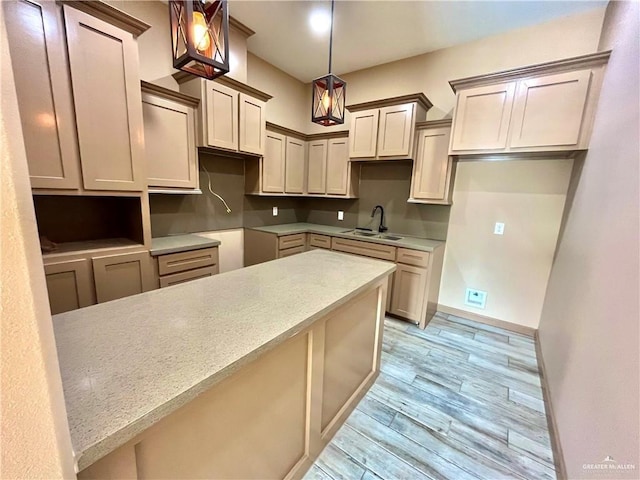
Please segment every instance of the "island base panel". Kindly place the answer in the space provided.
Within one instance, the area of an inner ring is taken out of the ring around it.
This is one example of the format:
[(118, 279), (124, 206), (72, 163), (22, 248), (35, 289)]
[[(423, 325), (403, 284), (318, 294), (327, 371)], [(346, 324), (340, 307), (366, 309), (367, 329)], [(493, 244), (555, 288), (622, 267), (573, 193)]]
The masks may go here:
[(196, 478), (223, 479), (298, 479), (302, 477), (375, 380), (379, 371), (384, 313), (387, 293), (386, 278), (273, 349), (265, 353), (118, 449), (79, 473), (78, 479), (191, 479)]

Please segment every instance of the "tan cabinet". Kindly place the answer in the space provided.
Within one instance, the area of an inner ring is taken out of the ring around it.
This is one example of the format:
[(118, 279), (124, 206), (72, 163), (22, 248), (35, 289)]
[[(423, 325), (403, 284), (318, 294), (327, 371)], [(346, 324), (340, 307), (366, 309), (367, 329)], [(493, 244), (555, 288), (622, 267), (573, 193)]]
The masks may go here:
[(306, 164), (306, 142), (297, 138), (287, 137), (285, 160), (285, 193), (294, 194), (302, 194), (305, 190)]
[(311, 194), (324, 194), (327, 190), (327, 154), (328, 140), (313, 140), (308, 143), (308, 160), (307, 191)]
[(47, 264), (44, 268), (51, 312), (53, 314), (62, 313), (95, 304), (94, 286), (91, 271), (91, 267), (88, 259), (78, 259)]
[(306, 249), (306, 245), (307, 241), (306, 239), (307, 233), (299, 233), (290, 235), (282, 236), (278, 238), (278, 258), (282, 258), (296, 254), (303, 253)]
[(403, 264), (398, 264), (394, 277), (393, 291), (391, 301), (391, 309), (390, 313), (401, 316), (415, 322), (419, 322), (423, 305), (423, 300), (426, 293), (425, 288), (427, 280), (427, 269)]
[(458, 155), (480, 155), (490, 153), (518, 154), (523, 153), (575, 151), (588, 148), (596, 108), (604, 71), (610, 52), (600, 52), (595, 54), (464, 79), (451, 81), (452, 88), (458, 93), (453, 119), (453, 129), (449, 152)]
[(329, 236), (311, 233), (308, 236), (308, 244), (310, 249), (312, 248), (331, 249), (331, 237)]
[(144, 160), (143, 128), (137, 44), (132, 34), (89, 14), (63, 5), (71, 79), (73, 90), (84, 189), (96, 190), (142, 191), (146, 183)]
[(199, 185), (197, 148), (195, 139), (197, 99), (142, 81), (142, 101), (148, 185), (151, 189), (158, 188), (181, 191), (197, 189)]
[(262, 170), (260, 175), (262, 186), (262, 192), (283, 193), (285, 189), (285, 160), (287, 140), (286, 136), (273, 132), (266, 132), (266, 145), (264, 158), (262, 160)]
[(361, 160), (388, 160), (413, 158), (414, 150), (414, 132), (416, 122), (425, 120), (427, 110), (433, 105), (423, 94), (415, 94), (360, 104), (347, 107), (351, 113), (351, 124), (349, 134), (349, 158)]
[(224, 76), (212, 81), (192, 76), (183, 72), (174, 75), (180, 86), (180, 91), (191, 96), (199, 98), (200, 102), (197, 115), (198, 119), (198, 128), (197, 142), (198, 146), (257, 156), (264, 155), (267, 149), (265, 132), (266, 126), (266, 103), (270, 96), (230, 77)]
[(162, 255), (157, 256), (157, 264), (159, 279), (159, 285), (162, 288), (217, 274), (219, 273), (218, 247), (212, 247)]
[(8, 40), (12, 56), (14, 74), (27, 159), (32, 188), (63, 189), (78, 189), (80, 185), (80, 173), (75, 121), (70, 83), (67, 76), (68, 68), (65, 49), (64, 28), (61, 16), (61, 6), (50, 1), (17, 0), (4, 3)]
[(326, 180), (326, 194), (331, 195), (354, 197), (358, 195), (359, 179), (359, 166), (351, 163), (348, 156), (348, 138), (333, 138), (328, 141), (327, 169)]
[(380, 259), (382, 260), (395, 261), (396, 257), (396, 247), (370, 242), (334, 237), (332, 239), (332, 250), (364, 256)]
[(414, 160), (412, 177), (410, 202), (419, 203), (450, 204), (451, 199), (454, 171), (454, 163), (448, 152), (451, 128), (451, 120), (446, 121), (426, 122), (416, 131), (417, 141), (417, 152)]
[(148, 291), (154, 289), (153, 274), (150, 256), (148, 252), (117, 254), (93, 257), (92, 261), (97, 302), (100, 303)]

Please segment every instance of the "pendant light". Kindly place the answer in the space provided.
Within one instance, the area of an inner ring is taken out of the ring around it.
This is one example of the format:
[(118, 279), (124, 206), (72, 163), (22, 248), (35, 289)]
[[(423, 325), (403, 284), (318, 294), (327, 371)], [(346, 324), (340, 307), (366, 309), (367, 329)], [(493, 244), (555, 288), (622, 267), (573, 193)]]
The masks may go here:
[(346, 87), (346, 83), (338, 77), (331, 73), (332, 69), (332, 50), (333, 36), (334, 14), (334, 4), (335, 0), (331, 1), (331, 21), (329, 51), (329, 70), (327, 75), (314, 80), (312, 84), (312, 122), (325, 126), (344, 124)]
[(227, 0), (217, 0), (210, 2), (203, 0), (169, 0), (169, 6), (174, 68), (208, 79), (213, 79), (229, 72), (229, 45), (228, 41), (229, 21)]

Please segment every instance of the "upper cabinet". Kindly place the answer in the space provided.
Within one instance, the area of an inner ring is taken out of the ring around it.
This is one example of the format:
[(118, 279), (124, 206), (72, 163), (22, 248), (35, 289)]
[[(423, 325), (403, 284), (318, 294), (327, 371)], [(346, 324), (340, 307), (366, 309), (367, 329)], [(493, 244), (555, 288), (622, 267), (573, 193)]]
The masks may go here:
[(142, 81), (142, 104), (144, 124), (145, 154), (147, 169), (147, 183), (151, 192), (158, 191), (169, 193), (191, 191), (199, 188), (197, 147), (195, 139), (196, 125), (196, 112), (199, 100), (177, 92)]
[(449, 152), (456, 155), (480, 155), (488, 153), (518, 153), (555, 152), (583, 150), (588, 148), (594, 116), (604, 71), (610, 52), (600, 53), (449, 82), (457, 95), (456, 105), (453, 118), (453, 130)]
[(411, 189), (411, 197), (408, 201), (413, 203), (450, 204), (453, 187), (453, 181), (455, 174), (455, 164), (452, 157), (448, 153), (451, 128), (451, 120), (441, 120), (435, 121), (423, 122), (417, 125), (417, 152), (414, 160)]
[(136, 36), (145, 31), (149, 26), (102, 2), (74, 2), (72, 6), (46, 1), (18, 0), (4, 5), (7, 16), (8, 33), (30, 174), (33, 189), (49, 190), (142, 191), (145, 185), (143, 152), (144, 147)]
[(388, 160), (414, 158), (414, 135), (416, 122), (425, 120), (427, 110), (433, 106), (423, 93), (348, 106), (351, 116), (351, 124), (349, 134), (349, 158), (359, 160)]
[(198, 78), (180, 71), (173, 76), (180, 84), (180, 91), (201, 100), (198, 109), (198, 128), (197, 143), (198, 147), (211, 148), (244, 154), (260, 156), (265, 154), (266, 138), (266, 102), (272, 97), (264, 93), (225, 75), (213, 81)]

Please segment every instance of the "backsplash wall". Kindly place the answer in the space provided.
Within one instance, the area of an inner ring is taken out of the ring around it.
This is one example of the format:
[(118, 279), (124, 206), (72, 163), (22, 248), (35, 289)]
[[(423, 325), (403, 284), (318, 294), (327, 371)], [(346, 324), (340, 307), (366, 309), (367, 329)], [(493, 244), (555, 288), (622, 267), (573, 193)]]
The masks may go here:
[[(406, 202), (410, 193), (412, 161), (362, 162), (359, 198), (354, 200), (343, 200), (308, 198), (301, 200), (303, 209), (306, 213), (305, 221), (348, 228), (361, 227), (376, 229), (379, 224), (379, 212), (373, 220), (370, 213), (376, 204), (383, 205), (385, 212), (385, 223), (390, 232), (440, 240), (446, 239), (451, 206), (415, 204)], [(343, 210), (345, 214), (344, 221), (337, 221), (337, 210)]]

